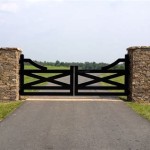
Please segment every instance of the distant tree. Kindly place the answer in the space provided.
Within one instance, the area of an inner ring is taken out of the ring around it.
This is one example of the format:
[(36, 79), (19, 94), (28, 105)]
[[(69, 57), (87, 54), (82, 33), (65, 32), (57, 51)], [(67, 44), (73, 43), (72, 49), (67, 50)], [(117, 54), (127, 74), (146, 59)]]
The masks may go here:
[(60, 61), (57, 60), (55, 63), (55, 66), (60, 66)]
[[(67, 67), (74, 66), (78, 66), (80, 70), (81, 69), (97, 69), (99, 70), (103, 67), (109, 65), (109, 64), (101, 62), (102, 63), (90, 62), (83, 62), (85, 63), (79, 62), (61, 62), (58, 60), (55, 62), (51, 62), (43, 61), (45, 62), (39, 61), (34, 60), (34, 62), (40, 65), (41, 65), (45, 66), (43, 65), (58, 66), (63, 66)], [(125, 66), (124, 63), (120, 63), (122, 64), (119, 64), (109, 69), (124, 69)], [(29, 63), (24, 63), (27, 65), (32, 65)]]

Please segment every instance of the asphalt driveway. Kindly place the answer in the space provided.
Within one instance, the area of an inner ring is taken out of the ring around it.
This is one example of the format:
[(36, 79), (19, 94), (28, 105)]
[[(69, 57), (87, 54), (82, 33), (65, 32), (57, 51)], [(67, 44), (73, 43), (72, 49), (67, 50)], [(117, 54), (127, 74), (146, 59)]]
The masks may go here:
[(144, 119), (139, 116), (129, 108), (121, 101), (104, 101), (106, 100), (99, 101), (93, 100), (95, 101), (27, 101), (18, 109), (10, 116), (0, 123), (0, 150), (150, 150), (150, 122)]

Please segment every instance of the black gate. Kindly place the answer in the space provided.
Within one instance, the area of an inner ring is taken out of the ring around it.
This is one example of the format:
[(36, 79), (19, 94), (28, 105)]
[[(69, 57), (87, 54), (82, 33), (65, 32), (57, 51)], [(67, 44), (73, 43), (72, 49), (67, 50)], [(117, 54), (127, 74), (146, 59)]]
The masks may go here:
[[(109, 65), (104, 67), (100, 70), (82, 70), (78, 69), (78, 66), (71, 66), (69, 70), (63, 69), (59, 70), (55, 70), (49, 69), (46, 67), (39, 65), (31, 60), (32, 59), (25, 59), (23, 54), (22, 56), (21, 54), (20, 63), (20, 95), (51, 95), (58, 96), (62, 95), (71, 96), (102, 96), (117, 96), (128, 95), (129, 93), (128, 87), (129, 65), (129, 60), (128, 55), (125, 55), (125, 58), (119, 59), (117, 60), (113, 63)], [(124, 84), (111, 80), (115, 78), (120, 76), (125, 76), (124, 79)], [(121, 69), (113, 69), (116, 65), (120, 63), (124, 63), (124, 69), (120, 70)], [(25, 76), (31, 77), (37, 80), (33, 81), (32, 81), (28, 83), (25, 83)], [(85, 81), (80, 83), (79, 78), (82, 78), (80, 77), (90, 79), (90, 81)], [(34, 69), (25, 68), (25, 64), (28, 63), (34, 67)], [(53, 74), (53, 76), (45, 77), (43, 75), (39, 75), (40, 73), (45, 74)], [(65, 77), (67, 77), (67, 83), (62, 81), (57, 80)], [(40, 85), (44, 82), (48, 82), (55, 85)], [(108, 74), (107, 76), (103, 76), (100, 74)], [(106, 84), (105, 85), (101, 84), (102, 82)]]

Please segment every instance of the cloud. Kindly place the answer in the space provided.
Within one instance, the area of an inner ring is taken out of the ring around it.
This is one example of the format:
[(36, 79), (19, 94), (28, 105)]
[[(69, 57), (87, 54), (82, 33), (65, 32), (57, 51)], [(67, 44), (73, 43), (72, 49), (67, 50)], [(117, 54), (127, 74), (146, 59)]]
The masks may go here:
[(62, 2), (64, 0), (27, 0), (25, 1), (33, 3), (42, 2), (50, 1), (53, 2), (53, 1), (56, 2), (54, 1), (58, 2)]
[(27, 2), (35, 3), (36, 2), (46, 1), (48, 0), (27, 0)]
[(0, 3), (0, 11), (5, 12), (9, 12), (14, 13), (18, 11), (19, 9), (19, 7), (17, 3), (13, 2), (6, 2), (4, 3)]

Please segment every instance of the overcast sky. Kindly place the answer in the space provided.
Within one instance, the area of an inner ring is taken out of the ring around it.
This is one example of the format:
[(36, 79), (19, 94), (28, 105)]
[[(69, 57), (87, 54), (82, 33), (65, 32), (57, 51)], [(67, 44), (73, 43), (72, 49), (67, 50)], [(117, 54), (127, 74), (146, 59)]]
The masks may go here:
[(122, 58), (126, 53), (126, 48), (130, 46), (138, 46), (142, 45), (145, 46), (150, 45), (150, 0), (144, 0), (139, 1), (135, 0), (103, 0), (0, 0), (0, 47), (18, 47), (22, 49), (26, 58), (28, 58), (45, 61), (53, 61), (60, 60), (58, 61), (81, 62), (87, 61), (94, 62), (106, 62), (110, 63), (114, 61), (118, 58)]

